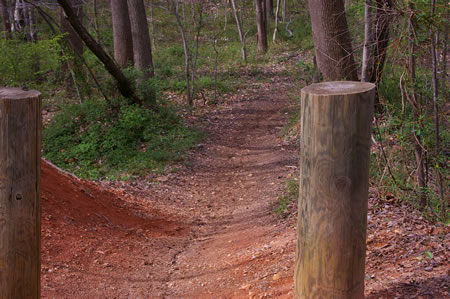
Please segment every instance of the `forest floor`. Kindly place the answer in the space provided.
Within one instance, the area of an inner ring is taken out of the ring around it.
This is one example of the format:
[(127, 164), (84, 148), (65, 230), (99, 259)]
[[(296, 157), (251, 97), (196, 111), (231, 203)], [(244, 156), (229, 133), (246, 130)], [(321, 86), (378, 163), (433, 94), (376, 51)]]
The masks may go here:
[[(289, 95), (299, 90), (301, 83), (290, 77), (288, 69), (299, 57), (292, 57), (283, 63), (266, 67), (256, 76), (250, 71), (239, 74), (247, 84), (237, 92), (224, 98), (219, 104), (201, 109), (191, 117), (192, 121), (205, 128), (208, 137), (189, 157), (189, 162), (179, 166), (178, 170), (158, 177), (148, 176), (132, 182), (88, 182), (62, 172), (47, 162), (42, 162), (42, 265), (41, 290), (43, 298), (262, 298), (293, 298), (293, 267), (295, 259), (295, 238), (296, 212), (284, 218), (275, 213), (277, 198), (282, 194), (286, 178), (296, 176), (298, 163), (298, 147), (295, 140), (285, 140), (280, 133), (287, 122), (287, 112), (294, 104)], [(450, 229), (427, 221), (407, 203), (394, 199), (382, 200), (376, 187), (370, 187), (366, 272), (366, 298), (449, 298), (449, 275)]]

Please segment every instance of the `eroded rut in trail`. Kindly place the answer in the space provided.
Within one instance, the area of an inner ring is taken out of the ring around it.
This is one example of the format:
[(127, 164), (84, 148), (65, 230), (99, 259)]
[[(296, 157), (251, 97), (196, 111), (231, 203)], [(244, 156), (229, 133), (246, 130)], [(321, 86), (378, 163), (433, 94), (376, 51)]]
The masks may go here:
[(122, 183), (96, 185), (59, 173), (49, 165), (43, 163), (43, 266), (42, 297), (73, 298), (135, 298), (158, 297), (176, 298), (223, 297), (265, 295), (270, 297), (291, 296), (291, 275), (294, 256), (293, 227), (285, 222), (281, 223), (273, 211), (275, 200), (282, 190), (286, 176), (297, 165), (294, 145), (284, 144), (279, 132), (286, 123), (287, 91), (293, 83), (286, 77), (275, 76), (269, 83), (255, 83), (230, 101), (206, 115), (207, 140), (193, 156), (189, 167), (158, 179), (158, 184), (141, 181), (129, 185)]

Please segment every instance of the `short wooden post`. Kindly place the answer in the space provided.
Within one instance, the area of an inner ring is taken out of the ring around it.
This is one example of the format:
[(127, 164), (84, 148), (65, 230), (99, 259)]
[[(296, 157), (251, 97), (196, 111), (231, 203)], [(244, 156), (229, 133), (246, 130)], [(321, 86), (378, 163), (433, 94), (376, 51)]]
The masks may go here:
[(337, 299), (364, 298), (364, 285), (368, 192), (370, 140), (375, 86), (370, 83), (343, 81), (314, 84), (301, 90), (300, 188), (297, 233), (298, 238), (294, 281), (296, 298), (332, 298)]
[(31, 90), (24, 90), (20, 88), (0, 88), (0, 295), (0, 299), (25, 298), (40, 298), (40, 188), (41, 98), (39, 92)]

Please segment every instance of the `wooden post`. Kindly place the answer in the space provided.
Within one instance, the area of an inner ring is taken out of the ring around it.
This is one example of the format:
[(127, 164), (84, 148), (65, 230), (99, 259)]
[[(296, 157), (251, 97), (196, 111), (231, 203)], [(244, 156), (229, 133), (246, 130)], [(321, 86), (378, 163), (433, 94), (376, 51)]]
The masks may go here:
[(18, 88), (0, 88), (0, 295), (0, 299), (25, 298), (40, 298), (40, 161), (41, 99), (40, 92)]
[(375, 84), (347, 81), (313, 84), (301, 90), (301, 113), (300, 188), (297, 233), (297, 246), (294, 283), (296, 298), (332, 298), (337, 299), (364, 298), (364, 285), (368, 192), (369, 160), (371, 129)]

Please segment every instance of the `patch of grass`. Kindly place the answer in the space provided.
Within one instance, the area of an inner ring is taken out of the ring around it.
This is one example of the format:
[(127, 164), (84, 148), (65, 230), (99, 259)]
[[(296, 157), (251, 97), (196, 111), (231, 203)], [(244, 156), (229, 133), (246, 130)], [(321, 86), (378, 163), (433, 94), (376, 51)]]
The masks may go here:
[(185, 151), (189, 149), (201, 138), (202, 134), (197, 130), (185, 127), (182, 121), (170, 107), (161, 106), (158, 113), (137, 105), (123, 104), (119, 107), (112, 108), (102, 101), (89, 100), (81, 104), (66, 105), (43, 132), (44, 156), (58, 166), (74, 173), (82, 178), (91, 179), (129, 179), (130, 177), (142, 175), (149, 171), (161, 172), (168, 163), (181, 160)]

